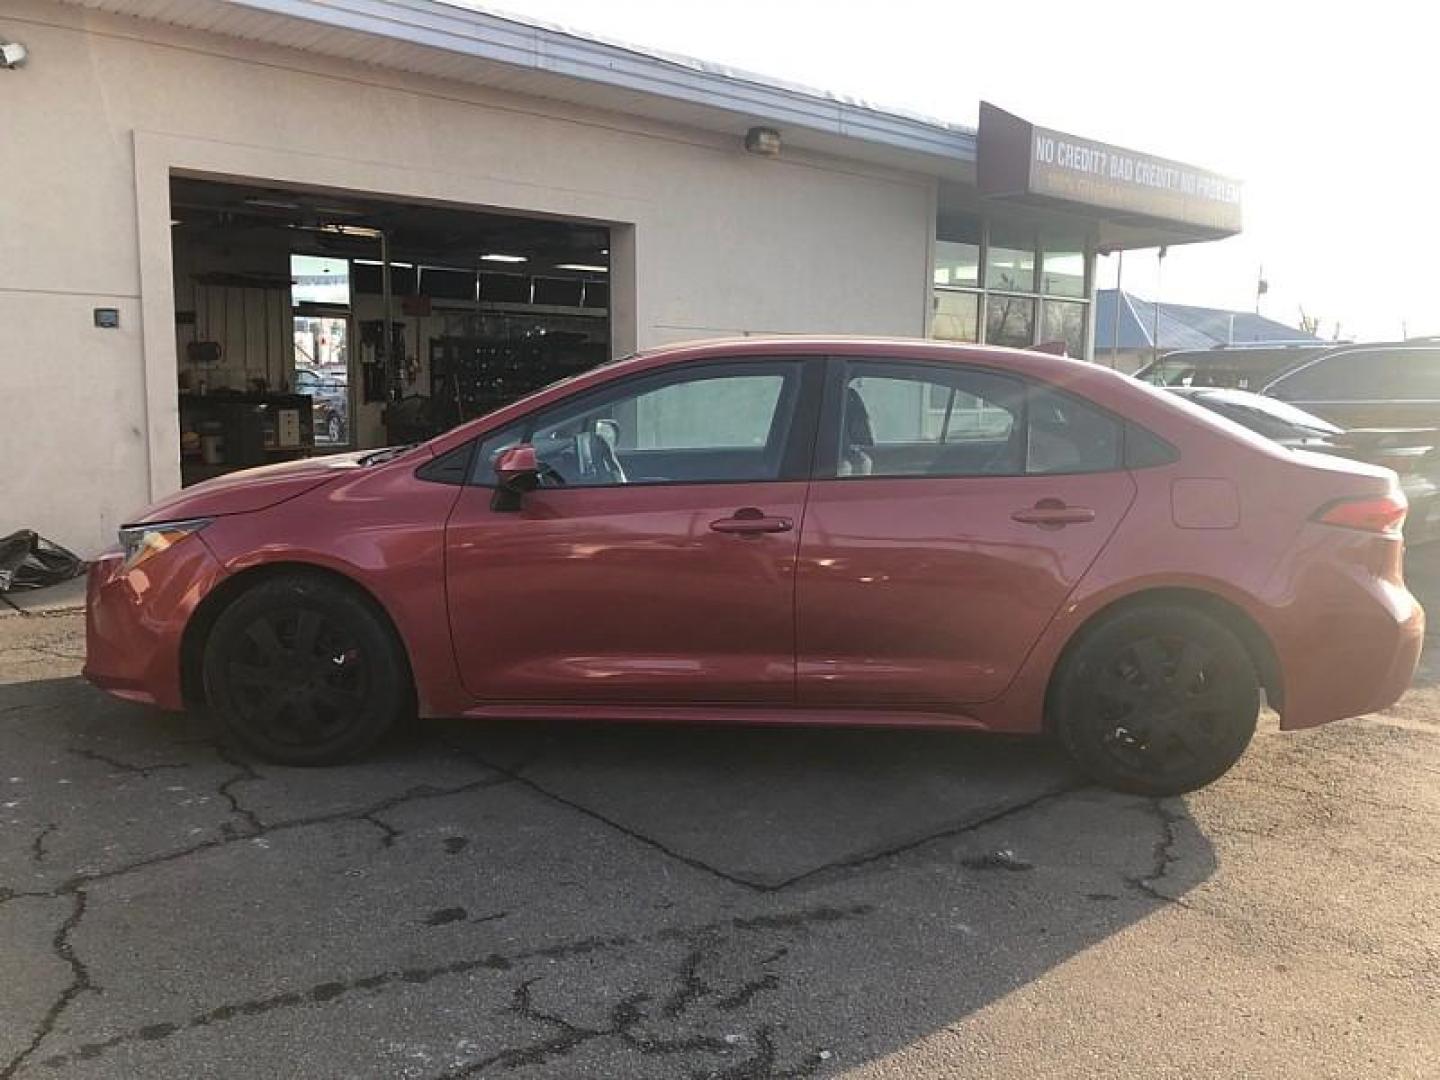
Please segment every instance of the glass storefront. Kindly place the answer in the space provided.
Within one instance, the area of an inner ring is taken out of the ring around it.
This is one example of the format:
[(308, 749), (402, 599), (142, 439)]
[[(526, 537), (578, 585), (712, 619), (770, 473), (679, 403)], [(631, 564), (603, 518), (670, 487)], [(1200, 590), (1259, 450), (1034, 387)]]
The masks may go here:
[(1022, 348), (1034, 345), (1035, 311), (1035, 302), (1034, 298), (995, 294), (987, 298), (985, 343)]
[(1063, 346), (1066, 355), (1084, 359), (1090, 305), (1088, 276), (1089, 257), (1083, 236), (1054, 234), (1032, 228), (965, 215), (950, 215), (938, 222), (933, 281), (931, 336), (935, 339), (1023, 347), (1038, 345)]
[(933, 316), (931, 336), (937, 339), (961, 342), (977, 342), (979, 338), (979, 318), (980, 296), (979, 292), (967, 292), (936, 288), (933, 298)]
[(1088, 303), (1047, 299), (1043, 301), (1044, 314), (1040, 336), (1040, 342), (1065, 342), (1067, 356), (1080, 358), (1084, 357), (1086, 320)]

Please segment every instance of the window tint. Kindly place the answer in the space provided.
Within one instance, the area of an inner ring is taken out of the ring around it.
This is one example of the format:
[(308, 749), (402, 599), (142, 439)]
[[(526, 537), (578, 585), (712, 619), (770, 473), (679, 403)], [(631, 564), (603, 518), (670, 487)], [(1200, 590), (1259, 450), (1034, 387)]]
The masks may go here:
[(1033, 474), (1073, 473), (1105, 471), (1120, 468), (1122, 442), (1120, 424), (1109, 416), (1078, 398), (1035, 385), (1028, 392), (1027, 472)]
[(1422, 349), (1354, 349), (1329, 355), (1277, 381), (1270, 392), (1284, 401), (1350, 401), (1440, 399), (1440, 350)]
[[(762, 448), (767, 443), (785, 379), (783, 373), (766, 373), (696, 378), (662, 387), (610, 404), (609, 415), (619, 423), (617, 448), (632, 450), (681, 449)], [(558, 423), (537, 429), (536, 436), (544, 439), (560, 432), (569, 422), (563, 418)]]
[(796, 362), (761, 362), (722, 367), (708, 366), (636, 380), (610, 391), (585, 394), (517, 422), (481, 441), (477, 456), (476, 483), (493, 484), (493, 462), (501, 450), (524, 441), (534, 445), (542, 467), (541, 482), (544, 487), (609, 486), (624, 484), (777, 480), (790, 424), (798, 398), (800, 370)]
[(1121, 467), (1122, 440), (1119, 422), (1075, 397), (1005, 375), (972, 369), (907, 368), (899, 365), (857, 363), (849, 366), (840, 403), (841, 411), (835, 473), (840, 476), (971, 476), (1102, 471)]

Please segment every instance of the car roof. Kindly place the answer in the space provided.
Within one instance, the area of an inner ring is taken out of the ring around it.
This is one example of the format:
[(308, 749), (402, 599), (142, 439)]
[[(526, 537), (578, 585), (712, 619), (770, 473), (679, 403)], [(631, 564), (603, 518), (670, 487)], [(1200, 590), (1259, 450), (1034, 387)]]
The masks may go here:
[(1314, 345), (1276, 345), (1264, 347), (1231, 348), (1227, 347), (1203, 350), (1180, 350), (1167, 353), (1154, 363), (1163, 365), (1176, 364), (1190, 364), (1197, 367), (1212, 366), (1252, 369), (1274, 369), (1317, 357), (1335, 348), (1332, 344)]

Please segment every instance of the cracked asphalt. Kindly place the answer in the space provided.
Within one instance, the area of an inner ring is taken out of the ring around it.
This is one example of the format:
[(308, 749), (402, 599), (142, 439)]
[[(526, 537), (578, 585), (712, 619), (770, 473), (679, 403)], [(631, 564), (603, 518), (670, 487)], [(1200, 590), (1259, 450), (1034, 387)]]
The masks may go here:
[[(1412, 692), (1386, 714), (1284, 736), (1267, 723), (1240, 767), (1212, 788), (1182, 799), (1145, 800), (1086, 786), (1045, 743), (938, 733), (723, 730), (422, 722), (361, 764), (328, 770), (281, 769), (245, 759), (202, 717), (168, 715), (107, 699), (77, 678), (84, 647), (79, 615), (0, 618), (0, 1078), (179, 1077), (868, 1077), (1435, 1077), (1440, 1044), (1440, 652), (1428, 656)], [(1440, 612), (1440, 552), (1412, 558), (1411, 580)]]

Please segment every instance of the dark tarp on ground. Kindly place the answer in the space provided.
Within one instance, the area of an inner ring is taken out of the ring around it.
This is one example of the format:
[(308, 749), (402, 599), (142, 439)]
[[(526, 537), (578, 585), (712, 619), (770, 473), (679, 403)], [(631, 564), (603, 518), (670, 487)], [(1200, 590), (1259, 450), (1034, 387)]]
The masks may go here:
[(0, 592), (37, 589), (76, 577), (85, 571), (85, 563), (77, 555), (29, 530), (20, 530), (0, 539)]

